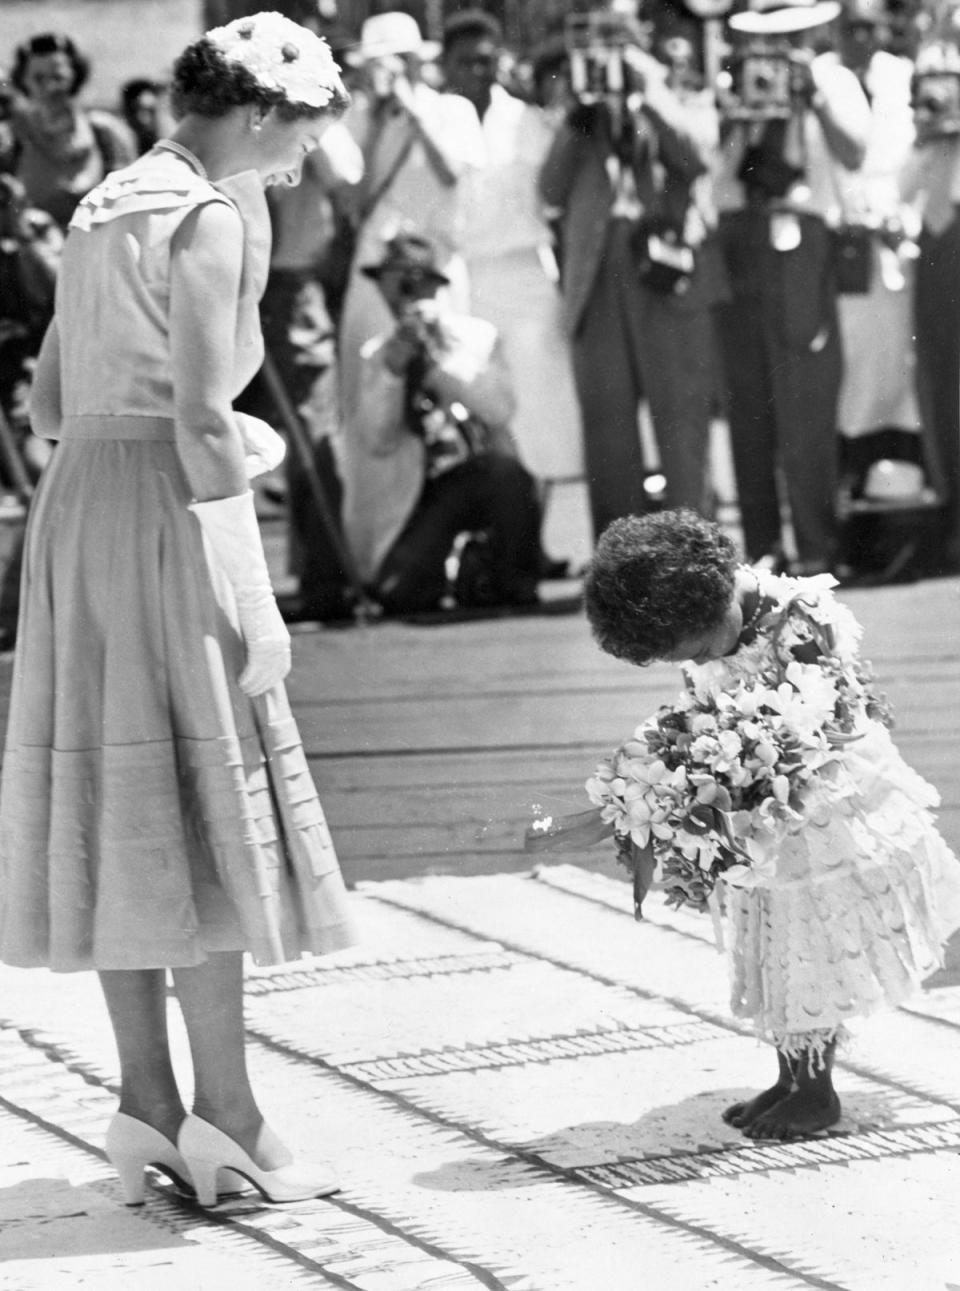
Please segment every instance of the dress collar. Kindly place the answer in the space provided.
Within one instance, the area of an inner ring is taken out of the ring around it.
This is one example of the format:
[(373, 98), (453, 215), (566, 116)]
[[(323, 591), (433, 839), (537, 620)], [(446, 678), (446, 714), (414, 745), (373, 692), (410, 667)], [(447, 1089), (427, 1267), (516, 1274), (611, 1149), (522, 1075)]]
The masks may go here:
[(198, 158), (189, 149), (172, 139), (163, 139), (155, 143), (154, 148), (171, 152), (183, 159), (203, 180), (210, 180), (205, 168)]

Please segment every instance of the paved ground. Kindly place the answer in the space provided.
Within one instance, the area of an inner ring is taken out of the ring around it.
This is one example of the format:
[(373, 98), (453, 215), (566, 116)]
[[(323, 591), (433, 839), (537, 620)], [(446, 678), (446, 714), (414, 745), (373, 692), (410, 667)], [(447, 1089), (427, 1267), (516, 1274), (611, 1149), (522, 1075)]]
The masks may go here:
[(117, 1064), (94, 981), (87, 977), (0, 972), (0, 1286), (6, 1291), (92, 1289), (341, 1287), (367, 1291), (457, 1291), (480, 1287), (551, 1291), (850, 1288), (859, 1291), (941, 1291), (960, 1280), (960, 995), (955, 985), (927, 991), (914, 1008), (863, 1025), (842, 1066), (845, 1118), (836, 1132), (808, 1144), (753, 1146), (720, 1122), (719, 1110), (769, 1075), (773, 1056), (727, 1019), (722, 968), (702, 920), (672, 918), (653, 905), (648, 923), (634, 925), (622, 884), (570, 865), (534, 873), (362, 883), (355, 898), (369, 948), (323, 964), (250, 976), (249, 1026), (252, 1067), (272, 1116), (303, 1152), (331, 1156), (342, 1173), (344, 1190), (335, 1198), (280, 1208), (235, 1201), (206, 1216), (160, 1187), (141, 1211), (124, 1209), (99, 1147), (114, 1101)]
[[(335, 1160), (344, 1189), (332, 1199), (278, 1208), (236, 1200), (206, 1215), (158, 1185), (142, 1210), (126, 1210), (100, 1147), (115, 1101), (116, 1057), (93, 978), (0, 969), (0, 1290), (211, 1291), (310, 1286), (365, 1291), (636, 1291), (848, 1288), (852, 1291), (947, 1291), (960, 1286), (960, 976), (955, 953), (912, 1006), (861, 1025), (838, 1074), (846, 1115), (835, 1132), (809, 1143), (758, 1147), (721, 1123), (720, 1109), (769, 1078), (774, 1057), (727, 1016), (724, 973), (707, 920), (670, 913), (653, 900), (643, 925), (632, 920), (625, 886), (602, 851), (534, 869), (517, 842), (536, 802), (573, 811), (592, 761), (676, 684), (668, 669), (630, 670), (597, 654), (579, 616), (575, 613), (437, 627), (392, 624), (340, 631), (299, 628), (290, 690), (354, 893), (365, 944), (333, 959), (250, 973), (247, 1010), (252, 1067), (271, 1116), (301, 1150)], [(944, 793), (943, 830), (960, 845), (960, 802), (953, 754), (960, 701), (956, 579), (848, 595), (867, 630), (868, 649), (900, 714), (899, 740), (908, 757)], [(179, 1068), (187, 1077), (185, 1046), (173, 1013)]]

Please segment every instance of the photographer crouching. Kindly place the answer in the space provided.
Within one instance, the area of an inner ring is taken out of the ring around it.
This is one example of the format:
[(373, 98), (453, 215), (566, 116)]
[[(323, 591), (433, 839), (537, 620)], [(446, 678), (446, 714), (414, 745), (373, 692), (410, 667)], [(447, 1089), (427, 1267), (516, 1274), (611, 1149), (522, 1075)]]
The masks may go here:
[(449, 590), (445, 566), (459, 534), (479, 535), (462, 555), (456, 594), (460, 605), (514, 607), (536, 605), (540, 515), (533, 479), (517, 460), (508, 427), (516, 401), (496, 330), (490, 322), (450, 311), (435, 297), (448, 280), (437, 268), (432, 244), (418, 235), (403, 232), (387, 241), (382, 261), (362, 267), (365, 275), (376, 282), (393, 317), (394, 325), (362, 346), (357, 424), (361, 457), (345, 502), (346, 522), (362, 565), (373, 570), (372, 593), (389, 614), (436, 610)]
[(789, 506), (797, 558), (793, 572), (809, 575), (834, 568), (840, 532), (837, 511), (837, 409), (842, 372), (833, 240), (826, 218), (837, 205), (838, 167), (855, 170), (863, 161), (870, 122), (870, 107), (857, 77), (831, 54), (814, 55), (813, 36), (841, 13), (835, 0), (751, 0), (751, 7), (728, 19), (734, 44), (730, 78), (718, 96), (723, 121), (720, 167), (715, 190), (722, 246), (733, 298), (716, 306), (726, 377), (732, 450), (747, 558), (785, 567), (778, 466)]

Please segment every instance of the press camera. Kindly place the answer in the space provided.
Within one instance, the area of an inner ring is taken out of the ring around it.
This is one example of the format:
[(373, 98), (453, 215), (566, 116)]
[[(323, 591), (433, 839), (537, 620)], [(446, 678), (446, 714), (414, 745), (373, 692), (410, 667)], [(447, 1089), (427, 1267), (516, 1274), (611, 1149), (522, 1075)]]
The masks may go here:
[(786, 120), (805, 104), (808, 88), (808, 73), (789, 39), (779, 37), (748, 35), (739, 38), (730, 53), (727, 67), (720, 75), (717, 88), (718, 100), (723, 116), (730, 121), (757, 121)]
[(418, 347), (425, 358), (433, 362), (445, 348), (445, 342), (439, 306), (434, 299), (416, 299), (416, 279), (408, 292), (404, 292), (404, 283), (400, 283), (400, 293), (407, 296), (409, 302), (402, 307), (399, 322), (400, 329), (407, 340)]
[(960, 49), (952, 43), (938, 43), (919, 51), (912, 81), (912, 103), (918, 143), (960, 135)]
[(594, 103), (620, 97), (629, 92), (629, 73), (624, 56), (626, 48), (642, 45), (642, 31), (635, 19), (613, 12), (568, 14), (565, 24), (565, 43), (569, 59), (571, 90), (581, 103)]

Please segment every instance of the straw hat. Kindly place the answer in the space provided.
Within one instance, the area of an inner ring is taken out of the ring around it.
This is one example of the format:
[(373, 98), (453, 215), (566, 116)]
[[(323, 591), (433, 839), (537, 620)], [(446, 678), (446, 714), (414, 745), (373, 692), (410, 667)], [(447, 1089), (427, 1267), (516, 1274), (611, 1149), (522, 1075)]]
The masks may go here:
[(735, 32), (752, 35), (783, 35), (804, 31), (831, 22), (841, 14), (842, 7), (838, 0), (749, 0), (749, 8), (729, 16), (729, 26)]
[(399, 270), (413, 277), (440, 285), (448, 284), (450, 279), (437, 268), (433, 246), (427, 239), (413, 233), (398, 233), (386, 241), (383, 258), (379, 263), (362, 266), (361, 271), (364, 275), (376, 281), (386, 272)]
[(389, 12), (369, 17), (362, 25), (359, 45), (345, 55), (345, 61), (352, 66), (359, 66), (370, 60), (391, 56), (415, 55), (425, 61), (433, 60), (441, 53), (441, 45), (437, 42), (423, 39), (418, 24), (412, 16), (401, 12)]

